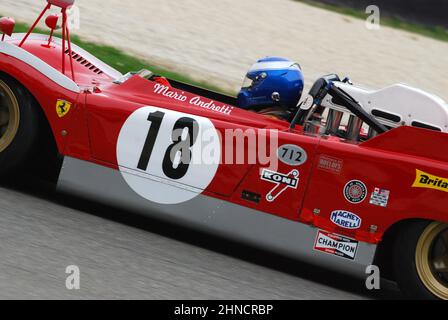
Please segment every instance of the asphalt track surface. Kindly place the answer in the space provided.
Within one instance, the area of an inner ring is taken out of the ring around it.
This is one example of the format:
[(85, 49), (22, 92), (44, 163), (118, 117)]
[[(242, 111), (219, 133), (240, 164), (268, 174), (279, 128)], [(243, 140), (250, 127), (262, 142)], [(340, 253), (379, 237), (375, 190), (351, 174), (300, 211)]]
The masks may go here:
[[(381, 291), (368, 292), (361, 281), (269, 253), (183, 228), (88, 202), (65, 195), (55, 193), (52, 186), (44, 182), (27, 179), (0, 184), (0, 299), (401, 299), (395, 284), (383, 280)], [(71, 264), (80, 268), (80, 290), (66, 290), (66, 268)]]

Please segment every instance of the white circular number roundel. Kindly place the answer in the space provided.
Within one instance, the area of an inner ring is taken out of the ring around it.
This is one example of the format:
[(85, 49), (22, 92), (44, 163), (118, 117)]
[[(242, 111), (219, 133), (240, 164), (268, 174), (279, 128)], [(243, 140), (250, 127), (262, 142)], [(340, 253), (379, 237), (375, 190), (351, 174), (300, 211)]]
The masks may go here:
[(164, 109), (149, 106), (140, 108), (130, 115), (124, 124), (120, 132), (117, 144), (117, 158), (120, 172), (127, 183), (136, 193), (150, 201), (162, 204), (178, 204), (192, 199), (204, 191), (213, 179), (218, 168), (221, 156), (221, 143), (217, 132), (212, 122), (206, 118)]

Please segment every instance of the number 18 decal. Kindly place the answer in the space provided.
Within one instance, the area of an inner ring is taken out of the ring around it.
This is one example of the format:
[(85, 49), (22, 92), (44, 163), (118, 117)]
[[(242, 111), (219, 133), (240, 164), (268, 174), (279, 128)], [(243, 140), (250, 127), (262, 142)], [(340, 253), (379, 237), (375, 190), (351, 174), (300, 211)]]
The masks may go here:
[(117, 158), (120, 171), (127, 184), (139, 195), (153, 202), (164, 204), (175, 204), (184, 202), (192, 199), (204, 191), (214, 178), (220, 161), (221, 153), (221, 146), (218, 134), (212, 122), (206, 118), (155, 107), (142, 107), (129, 116), (121, 129), (117, 144)]

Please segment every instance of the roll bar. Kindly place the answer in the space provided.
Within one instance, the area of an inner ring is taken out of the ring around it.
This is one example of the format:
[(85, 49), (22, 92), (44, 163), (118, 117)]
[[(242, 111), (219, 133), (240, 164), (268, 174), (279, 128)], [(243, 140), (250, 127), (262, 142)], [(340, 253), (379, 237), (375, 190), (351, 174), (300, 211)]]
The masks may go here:
[(388, 128), (382, 124), (374, 117), (364, 110), (360, 104), (356, 100), (343, 90), (337, 87), (334, 82), (341, 81), (337, 75), (329, 75), (318, 79), (310, 91), (310, 97), (307, 98), (313, 101), (305, 101), (303, 102), (291, 123), (290, 130), (294, 129), (297, 124), (303, 124), (308, 116), (311, 109), (312, 109), (313, 105), (320, 106), (325, 96), (329, 95), (348, 110), (378, 133), (383, 133), (389, 130)]

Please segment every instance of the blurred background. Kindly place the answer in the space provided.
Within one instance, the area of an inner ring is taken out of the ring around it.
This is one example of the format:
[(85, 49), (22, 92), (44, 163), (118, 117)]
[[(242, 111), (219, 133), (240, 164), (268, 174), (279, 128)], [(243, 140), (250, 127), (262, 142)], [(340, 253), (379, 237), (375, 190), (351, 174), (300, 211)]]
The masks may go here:
[[(403, 82), (430, 92), (448, 100), (446, 72), (448, 68), (448, 39), (446, 14), (447, 2), (442, 0), (384, 0), (374, 1), (381, 9), (381, 29), (372, 31), (366, 27), (366, 20), (369, 15), (365, 13), (366, 4), (373, 4), (366, 0), (323, 0), (313, 1), (275, 0), (163, 0), (131, 0), (124, 2), (120, 0), (76, 0), (80, 15), (80, 29), (73, 31), (83, 39), (97, 43), (113, 46), (150, 63), (231, 92), (237, 91), (249, 66), (258, 59), (268, 55), (284, 56), (295, 60), (302, 65), (308, 87), (320, 76), (330, 73), (337, 73), (342, 77), (349, 75), (354, 83), (374, 88), (381, 88), (397, 82)], [(0, 14), (10, 15), (23, 22), (31, 23), (43, 6), (44, 0), (1, 0)]]
[(392, 0), (321, 0), (310, 0), (310, 2), (317, 2), (353, 8), (360, 10), (364, 10), (369, 5), (374, 4), (380, 7), (385, 16), (392, 17), (412, 23), (417, 23), (433, 27), (441, 27), (448, 28), (448, 21), (447, 17), (448, 9), (448, 2), (444, 0)]

